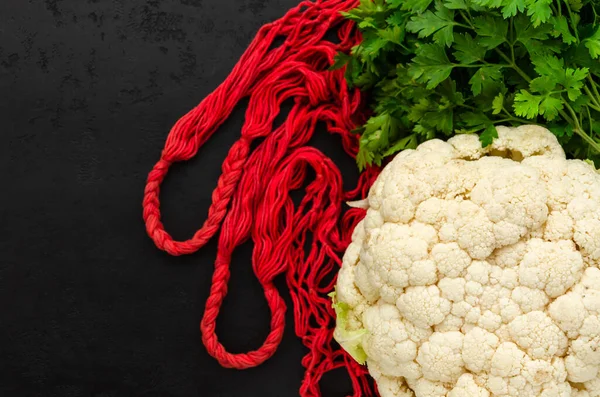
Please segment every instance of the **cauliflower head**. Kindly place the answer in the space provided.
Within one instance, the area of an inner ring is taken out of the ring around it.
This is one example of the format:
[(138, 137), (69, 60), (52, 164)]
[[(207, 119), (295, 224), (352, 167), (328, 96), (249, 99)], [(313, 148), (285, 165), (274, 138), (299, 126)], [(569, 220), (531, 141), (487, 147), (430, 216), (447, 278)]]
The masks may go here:
[(528, 125), (515, 128), (498, 127), (498, 139), (483, 149), (476, 135), (458, 135), (446, 141), (432, 140), (400, 153), (383, 169), (362, 205), (367, 209), (365, 218), (356, 226), (337, 279), (334, 301), (338, 320), (333, 336), (356, 360), (367, 365), (382, 397), (491, 397), (495, 396), (544, 397), (600, 397), (600, 174), (585, 161), (568, 160), (554, 135), (542, 127)]

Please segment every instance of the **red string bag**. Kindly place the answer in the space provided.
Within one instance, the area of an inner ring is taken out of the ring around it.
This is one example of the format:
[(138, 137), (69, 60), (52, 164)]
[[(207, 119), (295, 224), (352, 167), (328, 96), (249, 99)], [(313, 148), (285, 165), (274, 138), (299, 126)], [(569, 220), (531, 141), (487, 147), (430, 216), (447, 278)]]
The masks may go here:
[[(370, 168), (361, 174), (357, 186), (351, 191), (343, 191), (340, 171), (331, 160), (315, 148), (307, 146), (319, 121), (326, 124), (328, 132), (340, 136), (345, 151), (354, 158), (358, 149), (357, 136), (349, 132), (364, 121), (361, 93), (347, 88), (342, 71), (328, 71), (338, 50), (347, 51), (360, 41), (359, 33), (339, 13), (357, 6), (358, 0), (319, 0), (302, 2), (280, 19), (262, 27), (226, 80), (172, 127), (159, 160), (148, 175), (143, 202), (143, 216), (148, 233), (158, 248), (172, 255), (192, 254), (203, 246), (220, 230), (217, 255), (210, 293), (200, 326), (203, 342), (208, 352), (224, 367), (240, 369), (258, 366), (274, 354), (283, 336), (286, 306), (272, 281), (284, 272), (293, 302), (295, 333), (309, 350), (301, 362), (306, 370), (300, 389), (300, 396), (320, 396), (319, 381), (326, 372), (342, 367), (347, 370), (353, 385), (353, 396), (373, 396), (376, 392), (368, 382), (368, 372), (335, 344), (332, 337), (335, 319), (328, 294), (333, 290), (334, 281), (325, 281), (341, 266), (341, 257), (349, 242), (355, 225), (364, 215), (364, 210), (354, 208), (342, 213), (345, 201), (364, 198), (378, 171)], [(249, 99), (241, 137), (231, 148), (222, 166), (222, 173), (213, 192), (207, 219), (193, 237), (185, 241), (175, 241), (165, 230), (161, 221), (159, 195), (160, 186), (172, 163), (190, 160), (217, 129), (243, 97)], [(250, 238), (254, 244), (252, 259), (253, 270), (262, 286), (271, 314), (270, 332), (261, 347), (254, 351), (238, 354), (228, 353), (215, 334), (216, 319), (225, 296), (230, 273), (229, 266), (234, 249)], [(298, 207), (294, 205), (289, 192), (303, 187), (309, 168), (316, 175), (306, 188), (306, 193)], [(285, 122), (273, 130), (273, 123), (283, 102), (292, 99), (294, 104)], [(325, 39), (326, 32), (336, 29), (339, 42), (333, 43)], [(271, 48), (277, 38), (284, 38), (283, 45)], [(256, 139), (264, 139), (252, 151), (251, 144)]]

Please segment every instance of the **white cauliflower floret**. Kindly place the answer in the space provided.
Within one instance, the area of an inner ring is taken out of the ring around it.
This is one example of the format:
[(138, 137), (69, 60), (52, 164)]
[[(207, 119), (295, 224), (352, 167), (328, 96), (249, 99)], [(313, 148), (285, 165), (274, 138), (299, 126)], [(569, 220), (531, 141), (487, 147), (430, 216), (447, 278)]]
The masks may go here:
[(578, 335), (586, 316), (587, 311), (586, 310), (581, 297), (574, 293), (569, 293), (559, 297), (550, 304), (548, 309), (548, 313), (558, 327), (570, 337), (574, 338)]
[(456, 316), (450, 313), (442, 322), (434, 326), (434, 331), (439, 332), (460, 331), (463, 327), (464, 323), (465, 323), (463, 318)]
[(479, 386), (475, 381), (473, 375), (469, 374), (463, 374), (458, 380), (455, 387), (447, 394), (447, 397), (463, 397), (467, 396), (472, 397), (490, 397), (490, 392), (484, 388)]
[(515, 244), (504, 246), (495, 250), (495, 251), (488, 260), (491, 263), (497, 266), (504, 268), (509, 268), (517, 266), (521, 261), (527, 250), (527, 245), (525, 241), (520, 241)]
[(407, 271), (409, 284), (415, 286), (424, 286), (434, 284), (438, 279), (437, 269), (436, 265), (434, 261), (430, 259), (413, 262), (413, 266), (411, 266)]
[(499, 376), (503, 378), (506, 378), (518, 375), (521, 372), (525, 358), (525, 353), (515, 344), (511, 342), (504, 342), (500, 344), (492, 357), (490, 375)]
[(525, 351), (534, 359), (538, 359), (549, 358), (562, 355), (566, 349), (568, 344), (568, 339), (560, 329), (547, 314), (541, 311), (534, 311), (515, 318), (509, 325), (509, 330), (512, 337), (516, 344)]
[(357, 306), (365, 299), (356, 285), (356, 274), (355, 270), (359, 255), (360, 247), (357, 243), (351, 243), (347, 249), (343, 259), (343, 265), (338, 273), (337, 282), (340, 287), (338, 290), (338, 297), (341, 301), (345, 302), (351, 306)]
[(590, 256), (594, 260), (600, 259), (600, 220), (598, 214), (594, 217), (590, 217), (579, 220), (575, 222), (574, 240), (581, 248), (582, 252)]
[(597, 378), (584, 383), (585, 390), (587, 390), (590, 396), (591, 397), (599, 397), (600, 395), (600, 377)]
[(574, 225), (573, 219), (569, 216), (568, 211), (565, 210), (561, 211), (554, 211), (549, 214), (544, 231), (544, 239), (548, 241), (569, 240), (573, 239)]
[(491, 271), (491, 267), (489, 263), (484, 261), (473, 261), (471, 265), (468, 267), (467, 272), (465, 279), (467, 281), (472, 281), (477, 282), (481, 284), (488, 284), (489, 280), (489, 275)]
[(463, 367), (462, 350), (464, 335), (460, 332), (455, 331), (451, 332), (434, 332), (427, 342), (423, 343), (420, 348), (416, 360), (420, 364), (423, 375), (428, 380), (444, 382), (455, 382), (464, 371)]
[(585, 362), (576, 356), (568, 356), (565, 360), (566, 368), (568, 373), (568, 377), (569, 381), (576, 383), (581, 383), (595, 379), (598, 375), (599, 369), (597, 365), (589, 364)]
[(416, 287), (409, 287), (404, 294), (400, 296), (396, 304), (401, 315), (417, 326), (422, 327), (429, 327), (441, 323), (450, 312), (451, 308), (450, 301), (440, 296), (440, 289), (436, 286), (423, 287), (418, 286)]
[(377, 362), (373, 361), (368, 364), (369, 372), (376, 381), (380, 397), (414, 397), (413, 391), (408, 388), (403, 378), (399, 377), (391, 377), (383, 374)]
[(452, 227), (455, 231), (455, 238), (460, 248), (464, 250), (469, 254), (470, 258), (477, 259), (484, 259), (489, 256), (496, 246), (496, 239), (494, 233), (494, 226), (482, 208), (470, 201), (460, 201), (458, 208), (458, 212), (452, 213), (448, 215), (449, 222), (452, 222)]
[(484, 371), (488, 372), (491, 367), (491, 360), (496, 351), (499, 344), (499, 338), (495, 335), (479, 327), (475, 327), (466, 333), (462, 352), (463, 361), (467, 369), (472, 372), (477, 373)]
[(575, 282), (581, 278), (581, 274), (583, 267), (583, 260), (572, 241), (563, 240), (556, 242), (548, 242), (538, 239), (533, 239), (528, 242), (528, 250), (521, 262), (519, 269), (519, 281), (521, 285), (537, 289), (544, 290), (549, 297), (554, 298), (564, 294)]
[(525, 363), (523, 370), (523, 375), (527, 382), (534, 386), (538, 386), (552, 381), (554, 376), (554, 368), (550, 362), (542, 360), (530, 360)]
[(533, 289), (523, 286), (519, 286), (513, 290), (511, 295), (511, 299), (519, 305), (524, 314), (529, 312), (543, 310), (547, 305), (549, 301), (549, 297), (541, 290), (537, 289)]
[(416, 396), (439, 397), (446, 397), (449, 390), (447, 386), (443, 383), (439, 382), (431, 381), (425, 378), (421, 378), (415, 381), (407, 380), (407, 383), (411, 389), (412, 389)]
[(417, 352), (417, 344), (408, 338), (408, 333), (405, 327), (398, 311), (393, 305), (383, 303), (366, 309), (363, 315), (363, 319), (367, 332), (364, 338), (363, 347), (370, 360), (376, 362), (382, 373), (387, 376), (402, 377), (420, 377), (417, 365), (412, 361), (416, 358)]
[(431, 251), (431, 256), (434, 261), (439, 272), (448, 277), (456, 277), (461, 276), (463, 272), (470, 264), (472, 259), (468, 254), (459, 247), (457, 243), (439, 243), (434, 246)]
[(459, 302), (464, 300), (465, 292), (465, 284), (466, 282), (464, 278), (443, 278), (438, 282), (438, 286), (441, 291), (443, 297), (453, 302)]
[(516, 128), (498, 127), (498, 138), (484, 149), (475, 135), (460, 134), (444, 142), (434, 138), (414, 149), (400, 152), (383, 170), (371, 188), (368, 198), (353, 206), (366, 209), (365, 218), (356, 226), (339, 270), (336, 287), (336, 314), (339, 318), (333, 337), (359, 362), (366, 363), (382, 397), (600, 397), (600, 175), (587, 162), (567, 159), (555, 136), (542, 127), (524, 126)]
[(539, 173), (534, 169), (516, 163), (498, 169), (496, 173), (488, 178), (479, 180), (471, 193), (471, 200), (482, 207), (485, 211), (489, 220), (497, 224), (494, 230), (497, 245), (502, 246), (516, 243), (528, 230), (537, 229), (544, 224), (547, 218), (548, 210), (546, 204), (546, 193), (543, 183), (539, 177)]

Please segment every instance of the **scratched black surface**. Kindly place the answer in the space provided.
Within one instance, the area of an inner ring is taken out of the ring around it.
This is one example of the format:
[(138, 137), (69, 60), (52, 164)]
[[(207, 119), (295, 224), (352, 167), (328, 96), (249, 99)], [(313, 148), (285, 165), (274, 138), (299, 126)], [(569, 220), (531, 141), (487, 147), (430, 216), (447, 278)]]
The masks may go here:
[[(296, 396), (304, 372), (299, 364), (305, 349), (293, 334), (290, 312), (284, 341), (276, 355), (261, 367), (245, 371), (225, 370), (206, 354), (199, 338), (198, 324), (208, 292), (215, 250), (214, 242), (196, 255), (176, 259), (159, 252), (145, 234), (141, 216), (141, 200), (146, 175), (158, 157), (170, 126), (223, 80), (262, 24), (278, 18), (297, 2), (293, 0), (1, 0), (0, 9), (0, 396), (37, 396), (166, 396)], [(163, 196), (166, 227), (178, 238), (188, 237), (203, 222), (221, 165), (231, 143), (238, 137), (244, 110), (241, 106), (193, 162), (175, 168), (168, 177)], [(251, 245), (246, 245), (235, 254), (230, 291), (217, 329), (226, 347), (235, 352), (258, 348), (268, 330), (268, 311), (249, 263)], [(348, 170), (354, 170), (353, 162), (340, 153), (338, 141), (322, 133), (315, 143)], [(343, 396), (350, 389), (344, 374), (332, 374), (323, 381), (323, 396)]]

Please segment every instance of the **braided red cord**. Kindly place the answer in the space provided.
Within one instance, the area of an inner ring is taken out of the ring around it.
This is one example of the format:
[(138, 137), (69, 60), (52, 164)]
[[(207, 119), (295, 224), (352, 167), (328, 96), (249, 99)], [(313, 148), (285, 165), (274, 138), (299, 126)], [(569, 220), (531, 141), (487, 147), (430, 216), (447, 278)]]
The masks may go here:
[[(375, 392), (369, 384), (366, 369), (358, 365), (333, 342), (334, 314), (327, 294), (333, 290), (334, 281), (325, 281), (341, 264), (340, 257), (350, 240), (352, 230), (364, 214), (363, 210), (353, 209), (342, 215), (343, 201), (364, 197), (377, 172), (373, 168), (363, 173), (356, 188), (349, 192), (343, 192), (340, 172), (330, 159), (317, 150), (306, 145), (314, 133), (316, 122), (325, 122), (329, 133), (340, 135), (345, 152), (354, 157), (357, 150), (357, 138), (349, 132), (360, 122), (361, 97), (358, 91), (349, 91), (341, 71), (327, 71), (337, 50), (347, 50), (360, 41), (351, 23), (341, 18), (340, 11), (355, 7), (357, 0), (320, 0), (303, 2), (277, 21), (263, 26), (227, 79), (198, 105), (175, 124), (168, 137), (160, 159), (149, 174), (143, 202), (143, 214), (148, 234), (159, 248), (173, 255), (189, 254), (198, 250), (221, 229), (211, 289), (200, 328), (207, 351), (225, 367), (241, 369), (257, 366), (273, 355), (282, 339), (286, 306), (273, 283), (275, 277), (285, 272), (294, 307), (295, 331), (309, 351), (302, 361), (306, 371), (300, 390), (300, 396), (320, 396), (319, 382), (324, 373), (340, 367), (346, 367), (353, 384), (353, 396), (372, 396)], [(222, 167), (222, 174), (213, 193), (207, 219), (201, 228), (188, 241), (176, 241), (166, 232), (160, 218), (159, 187), (172, 163), (190, 159), (217, 129), (243, 97), (250, 97), (241, 139), (233, 145)], [(228, 353), (215, 334), (216, 319), (227, 290), (230, 260), (234, 249), (250, 237), (254, 243), (252, 261), (254, 271), (263, 288), (271, 313), (271, 330), (260, 349), (242, 354)], [(302, 187), (309, 167), (317, 177), (308, 185), (302, 203), (296, 208), (290, 196), (291, 191)], [(293, 97), (294, 105), (285, 122), (273, 131), (273, 123), (283, 101)], [(325, 33), (336, 28), (340, 41), (337, 45), (324, 39)], [(257, 138), (265, 139), (251, 154), (250, 143)], [(276, 37), (286, 38), (281, 47), (270, 48)]]

